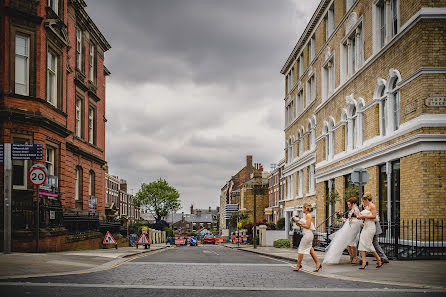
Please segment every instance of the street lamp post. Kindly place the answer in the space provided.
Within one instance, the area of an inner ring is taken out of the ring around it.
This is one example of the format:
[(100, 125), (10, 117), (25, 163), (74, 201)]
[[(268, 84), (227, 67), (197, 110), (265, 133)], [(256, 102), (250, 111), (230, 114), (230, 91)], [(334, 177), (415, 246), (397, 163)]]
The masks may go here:
[(256, 231), (256, 199), (257, 189), (257, 185), (254, 184), (253, 186), (254, 202), (254, 209), (253, 213), (254, 217), (253, 220), (254, 224), (253, 225), (253, 248), (256, 249), (257, 247), (256, 240), (257, 236)]

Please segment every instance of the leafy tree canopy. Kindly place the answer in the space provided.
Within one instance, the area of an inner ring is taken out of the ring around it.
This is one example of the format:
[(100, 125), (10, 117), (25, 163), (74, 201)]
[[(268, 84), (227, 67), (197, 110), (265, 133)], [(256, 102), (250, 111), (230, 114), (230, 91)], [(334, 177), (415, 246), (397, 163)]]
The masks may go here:
[(174, 187), (170, 186), (166, 180), (160, 178), (159, 180), (152, 182), (148, 184), (142, 183), (140, 190), (136, 193), (134, 203), (138, 206), (145, 208), (151, 213), (157, 222), (161, 220), (165, 216), (167, 216), (169, 212), (175, 212), (181, 208), (181, 206), (179, 198), (180, 196), (178, 192)]

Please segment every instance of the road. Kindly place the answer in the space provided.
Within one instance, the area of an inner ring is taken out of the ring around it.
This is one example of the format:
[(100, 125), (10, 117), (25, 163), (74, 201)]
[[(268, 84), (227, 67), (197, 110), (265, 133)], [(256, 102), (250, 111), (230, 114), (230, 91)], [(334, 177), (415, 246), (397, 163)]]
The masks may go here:
[(97, 297), (124, 296), (238, 296), (311, 296), (390, 296), (394, 297), (423, 296), (446, 296), (446, 293), (398, 286), (392, 286), (363, 282), (355, 282), (319, 276), (301, 271), (293, 272), (290, 263), (234, 249), (217, 246), (200, 246), (196, 247), (176, 247), (138, 257), (111, 269), (89, 273), (10, 280), (5, 282), (0, 282), (0, 289), (3, 296), (93, 296)]

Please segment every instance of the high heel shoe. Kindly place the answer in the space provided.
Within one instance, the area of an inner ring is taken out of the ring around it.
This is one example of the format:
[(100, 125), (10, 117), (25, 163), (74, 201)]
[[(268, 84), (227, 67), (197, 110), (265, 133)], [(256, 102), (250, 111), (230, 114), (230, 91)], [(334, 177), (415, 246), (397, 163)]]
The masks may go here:
[(383, 266), (383, 262), (381, 260), (378, 265), (377, 264), (376, 268), (379, 268)]
[(365, 266), (363, 266), (359, 267), (360, 270), (364, 270), (368, 265), (368, 262), (366, 262)]
[[(298, 272), (301, 267), (302, 269), (302, 265), (301, 265), (298, 267), (300, 268), (296, 268), (292, 270)], [(297, 265), (295, 266), (297, 267)]]
[(319, 272), (319, 270), (322, 270), (322, 264), (320, 264), (319, 268), (318, 268), (312, 272)]

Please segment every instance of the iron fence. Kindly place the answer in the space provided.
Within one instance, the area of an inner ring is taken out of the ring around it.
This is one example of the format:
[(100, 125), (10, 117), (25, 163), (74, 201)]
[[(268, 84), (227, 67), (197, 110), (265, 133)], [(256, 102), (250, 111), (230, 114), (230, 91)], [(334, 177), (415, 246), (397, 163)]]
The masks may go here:
[(71, 214), (63, 214), (64, 225), (68, 232), (68, 234), (75, 234), (99, 231), (99, 216), (90, 214), (89, 215)]
[(402, 220), (395, 222), (381, 222), (382, 234), (378, 236), (380, 244), (387, 256), (394, 259), (406, 260), (419, 259), (446, 259), (445, 229), (443, 219), (413, 219), (409, 220)]
[[(28, 229), (35, 228), (37, 222), (36, 218), (37, 208), (36, 202), (28, 200), (22, 201), (12, 201), (11, 206), (11, 221), (13, 229)], [(48, 199), (41, 198), (39, 205), (39, 222), (40, 228), (48, 228), (63, 227), (63, 210), (59, 200)]]
[[(446, 246), (445, 242), (446, 234), (446, 230), (443, 219), (428, 219), (422, 219), (400, 220), (388, 222), (380, 222), (383, 233), (378, 236), (379, 242), (388, 258), (403, 260), (428, 259), (446, 259)], [(343, 224), (337, 223), (328, 226), (329, 218), (315, 228), (313, 245), (315, 250), (325, 251), (330, 242), (330, 235), (341, 228)]]

